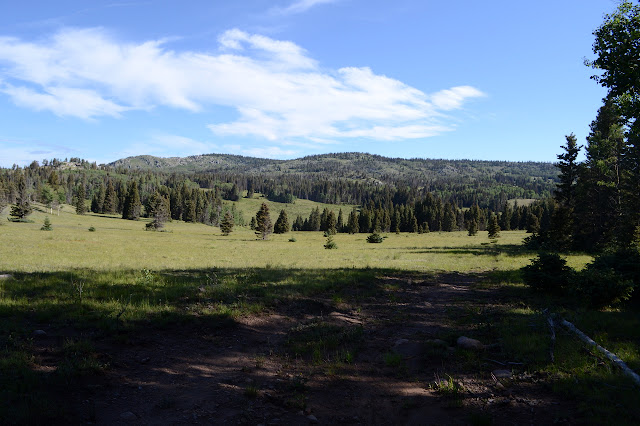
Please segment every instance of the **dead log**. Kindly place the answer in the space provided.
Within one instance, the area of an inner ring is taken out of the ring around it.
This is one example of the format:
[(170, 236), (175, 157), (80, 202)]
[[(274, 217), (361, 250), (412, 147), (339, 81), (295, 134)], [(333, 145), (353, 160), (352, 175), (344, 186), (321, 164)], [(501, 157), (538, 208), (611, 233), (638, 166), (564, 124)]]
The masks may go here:
[(559, 322), (565, 327), (576, 334), (582, 341), (591, 346), (596, 348), (597, 350), (601, 352), (610, 360), (616, 365), (626, 374), (631, 377), (636, 384), (640, 387), (640, 376), (632, 370), (617, 356), (611, 352), (599, 345), (594, 341), (578, 329), (571, 323), (563, 319)]

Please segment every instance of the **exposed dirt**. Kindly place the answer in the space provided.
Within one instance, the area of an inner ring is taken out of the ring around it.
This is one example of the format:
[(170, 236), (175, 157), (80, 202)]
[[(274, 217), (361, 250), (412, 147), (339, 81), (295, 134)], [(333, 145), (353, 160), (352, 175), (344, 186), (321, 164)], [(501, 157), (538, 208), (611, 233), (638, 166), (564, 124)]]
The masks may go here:
[[(524, 365), (498, 365), (512, 360), (502, 358), (498, 342), (486, 342), (481, 357), (485, 363), (465, 364), (465, 351), (455, 347), (457, 337), (463, 334), (476, 338), (478, 324), (467, 324), (458, 320), (472, 308), (495, 312), (501, 296), (498, 289), (480, 288), (473, 277), (451, 274), (423, 280), (412, 277), (379, 277), (388, 289), (385, 294), (367, 298), (356, 306), (330, 300), (301, 300), (280, 302), (268, 313), (239, 319), (231, 327), (213, 328), (187, 324), (139, 331), (114, 338), (94, 339), (96, 351), (110, 364), (104, 374), (85, 378), (73, 394), (63, 396), (79, 422), (105, 425), (124, 424), (393, 424), (429, 425), (456, 424), (549, 424), (572, 421), (573, 406), (569, 402), (556, 399)], [(343, 346), (349, 348), (349, 355), (337, 356), (337, 350), (312, 354), (296, 354), (291, 342), (294, 330), (304, 330), (310, 324), (322, 324), (329, 330), (356, 330)], [(52, 368), (62, 337), (74, 334), (74, 330), (50, 330), (46, 338), (35, 339), (40, 369)], [(492, 377), (492, 370), (511, 369), (514, 377), (505, 379)], [(450, 383), (439, 391), (433, 384), (437, 379)]]

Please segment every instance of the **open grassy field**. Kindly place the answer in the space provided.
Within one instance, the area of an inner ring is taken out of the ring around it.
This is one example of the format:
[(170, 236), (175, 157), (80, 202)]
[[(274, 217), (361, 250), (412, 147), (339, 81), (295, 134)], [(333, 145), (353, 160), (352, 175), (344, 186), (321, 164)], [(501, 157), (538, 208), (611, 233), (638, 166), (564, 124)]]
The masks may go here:
[[(60, 215), (47, 215), (40, 205), (29, 223), (13, 223), (0, 216), (0, 417), (7, 423), (164, 423), (303, 424), (313, 415), (323, 423), (419, 424), (425, 417), (438, 424), (496, 424), (605, 423), (615, 417), (616, 424), (634, 424), (640, 414), (640, 397), (632, 382), (602, 356), (565, 331), (556, 327), (555, 362), (550, 361), (549, 329), (542, 311), (546, 308), (569, 319), (598, 342), (619, 355), (632, 368), (640, 371), (640, 319), (634, 304), (601, 311), (588, 311), (568, 301), (537, 294), (522, 284), (518, 270), (536, 254), (522, 247), (524, 232), (504, 232), (494, 243), (483, 233), (471, 238), (465, 232), (387, 235), (382, 244), (367, 244), (366, 234), (334, 236), (339, 249), (326, 251), (322, 232), (303, 232), (274, 235), (267, 241), (258, 241), (250, 229), (237, 226), (230, 236), (222, 236), (216, 227), (178, 222), (167, 223), (166, 232), (144, 232), (144, 222), (90, 214), (79, 216), (67, 205)], [(458, 347), (455, 343), (462, 334), (485, 344), (479, 352)], [(590, 255), (569, 254), (569, 265), (579, 268), (591, 260)], [(40, 231), (46, 215), (51, 219), (53, 231)], [(506, 378), (494, 375), (496, 369), (507, 370)]]
[[(521, 231), (502, 232), (501, 237), (493, 244), (484, 231), (472, 237), (463, 232), (415, 234), (387, 234), (383, 244), (370, 244), (366, 242), (367, 234), (339, 234), (334, 237), (338, 250), (327, 250), (323, 248), (326, 238), (319, 232), (294, 232), (278, 235), (271, 235), (268, 241), (259, 241), (248, 227), (235, 227), (230, 236), (223, 236), (217, 227), (175, 221), (167, 224), (164, 232), (149, 232), (144, 230), (145, 220), (129, 221), (114, 217), (90, 214), (79, 216), (68, 205), (59, 216), (45, 214), (43, 208), (29, 216), (35, 223), (12, 223), (1, 217), (3, 224), (0, 228), (0, 271), (42, 272), (75, 269), (108, 270), (135, 269), (166, 270), (180, 269), (269, 267), (276, 268), (387, 268), (411, 271), (435, 271), (482, 272), (498, 270), (514, 270), (526, 265), (535, 254), (522, 248), (521, 243), (526, 234)], [(580, 266), (591, 260), (588, 256), (576, 255), (569, 258), (571, 266)], [(53, 230), (48, 232), (40, 230), (46, 216), (50, 216)]]

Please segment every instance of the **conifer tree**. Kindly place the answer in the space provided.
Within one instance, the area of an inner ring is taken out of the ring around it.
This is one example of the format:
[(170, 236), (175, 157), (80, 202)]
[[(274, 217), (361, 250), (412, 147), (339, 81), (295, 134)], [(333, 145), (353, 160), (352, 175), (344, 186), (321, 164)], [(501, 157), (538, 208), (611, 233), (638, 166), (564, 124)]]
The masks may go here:
[(475, 219), (471, 219), (473, 220), (470, 220), (467, 226), (469, 236), (473, 236), (477, 235), (478, 231), (478, 225), (476, 220)]
[(250, 224), (250, 228), (251, 230), (255, 230), (256, 228), (256, 218), (255, 216), (251, 218)]
[(46, 231), (51, 231), (52, 229), (51, 221), (50, 220), (48, 216), (46, 216), (44, 220), (43, 226), (39, 229), (41, 230)]
[(337, 232), (344, 232), (344, 221), (342, 209), (340, 207), (338, 215), (336, 226)]
[(256, 221), (255, 233), (261, 240), (266, 240), (273, 230), (272, 222), (270, 217), (268, 204), (262, 203), (260, 208), (255, 217)]
[(327, 214), (326, 223), (326, 228), (325, 232), (329, 235), (334, 235), (338, 232), (336, 228), (337, 222), (335, 214), (332, 210), (329, 210)]
[(487, 224), (488, 237), (492, 239), (494, 238), (498, 238), (499, 236), (500, 229), (496, 215), (492, 213), (490, 216), (488, 226)]
[(154, 218), (151, 222), (146, 225), (147, 229), (154, 230), (159, 230), (163, 228), (170, 215), (169, 210), (169, 203), (168, 199), (163, 196), (158, 192), (156, 191), (150, 198), (148, 205), (149, 212), (147, 212), (148, 216)]
[(84, 184), (81, 181), (77, 188), (76, 193), (76, 200), (75, 204), (76, 212), (78, 215), (82, 215), (86, 213), (87, 209), (86, 208), (85, 200), (86, 196)]
[(232, 232), (234, 225), (234, 220), (232, 215), (230, 211), (228, 210), (227, 210), (224, 215), (222, 220), (220, 223), (220, 229), (223, 235), (227, 236), (228, 235)]
[(359, 223), (358, 216), (355, 206), (350, 213), (349, 216), (347, 224), (347, 232), (351, 234), (355, 234), (359, 232)]
[(285, 210), (283, 209), (282, 209), (278, 217), (274, 226), (274, 233), (277, 234), (283, 234), (289, 232), (290, 228), (288, 217)]
[(134, 180), (132, 180), (129, 187), (124, 203), (123, 208), (123, 214), (122, 219), (135, 220), (139, 218), (141, 213), (141, 203), (138, 188), (137, 182)]

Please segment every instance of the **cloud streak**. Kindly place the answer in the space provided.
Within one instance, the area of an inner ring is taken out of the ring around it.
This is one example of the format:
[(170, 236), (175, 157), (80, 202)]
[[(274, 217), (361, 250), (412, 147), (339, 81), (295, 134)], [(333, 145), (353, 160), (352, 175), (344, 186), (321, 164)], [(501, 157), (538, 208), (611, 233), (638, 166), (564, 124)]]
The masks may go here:
[(272, 14), (283, 15), (291, 15), (296, 14), (303, 13), (315, 6), (323, 4), (335, 3), (340, 0), (298, 0), (291, 4), (287, 7), (283, 8), (276, 8), (272, 9)]
[[(453, 129), (451, 113), (464, 107), (469, 100), (485, 95), (472, 86), (458, 86), (427, 94), (398, 80), (377, 74), (367, 67), (346, 67), (335, 70), (325, 70), (301, 47), (293, 43), (233, 29), (219, 35), (217, 52), (176, 51), (169, 49), (164, 40), (153, 40), (141, 43), (122, 42), (101, 28), (83, 29), (65, 29), (42, 41), (32, 42), (10, 37), (0, 37), (0, 92), (12, 99), (17, 106), (40, 111), (50, 111), (56, 115), (91, 120), (102, 117), (127, 118), (128, 111), (170, 108), (200, 113), (212, 106), (230, 107), (236, 112), (236, 118), (230, 121), (209, 123), (208, 127), (215, 135), (258, 138), (263, 140), (308, 143), (352, 139), (391, 141), (426, 138)], [(300, 1), (289, 7), (310, 8), (321, 1)], [(291, 152), (271, 148), (269, 153), (286, 155)]]

